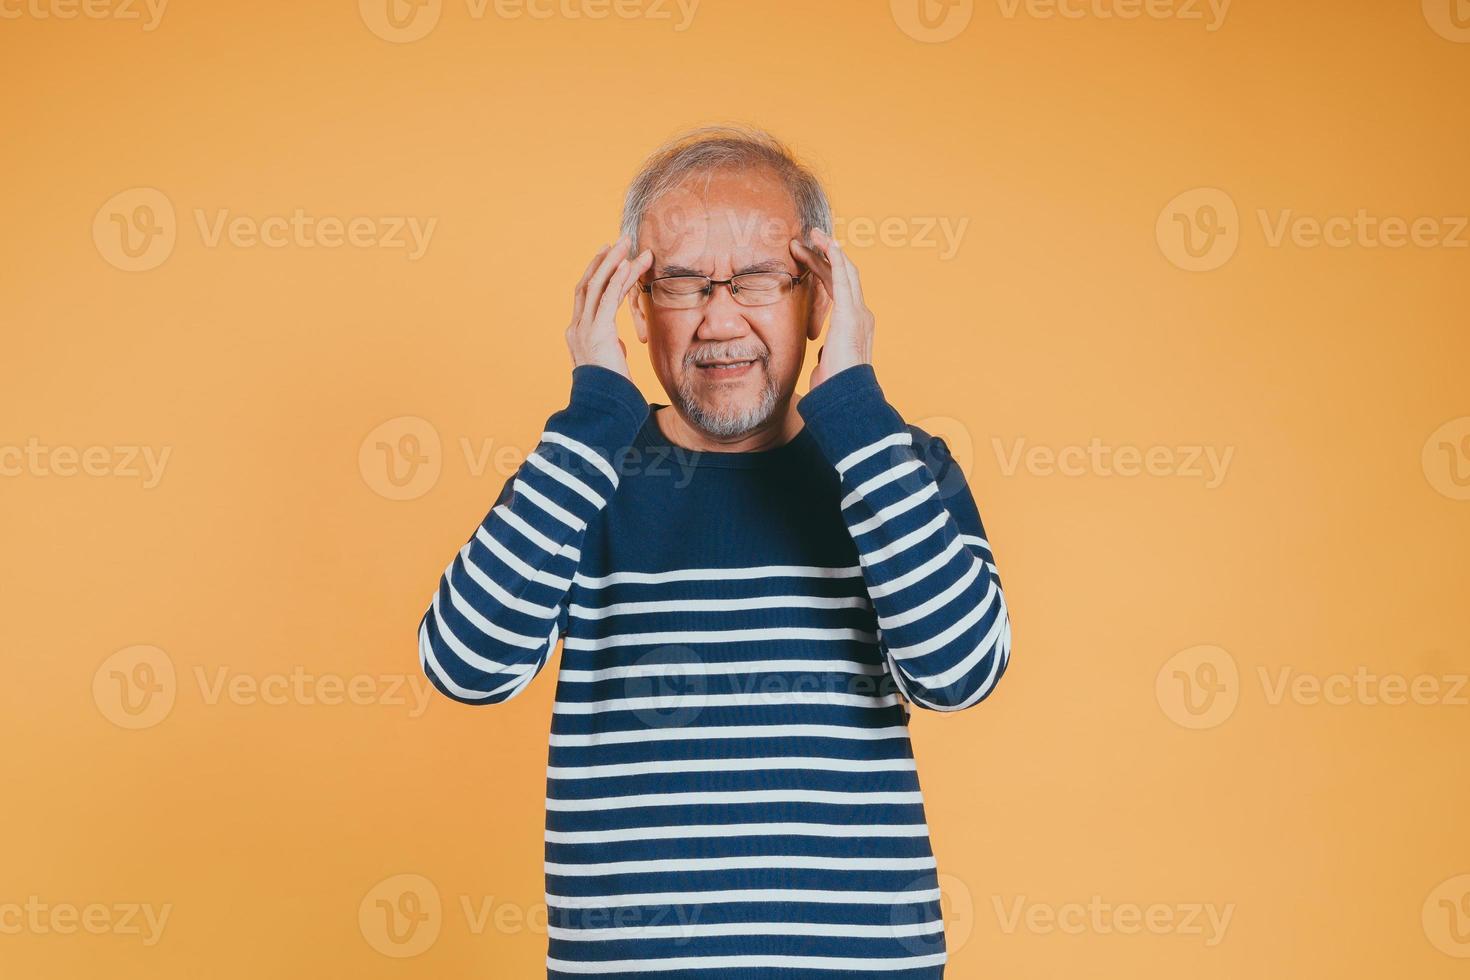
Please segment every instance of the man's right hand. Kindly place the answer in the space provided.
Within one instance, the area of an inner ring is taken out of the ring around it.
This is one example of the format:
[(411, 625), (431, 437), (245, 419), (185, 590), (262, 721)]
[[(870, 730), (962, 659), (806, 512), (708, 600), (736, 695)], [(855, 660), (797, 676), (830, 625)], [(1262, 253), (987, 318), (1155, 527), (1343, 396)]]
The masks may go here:
[(652, 262), (651, 249), (645, 249), (630, 262), (626, 256), (631, 246), (628, 236), (622, 236), (612, 246), (603, 246), (589, 263), (575, 289), (573, 314), (565, 335), (574, 365), (596, 364), (615, 371), (631, 380), (625, 345), (617, 336), (616, 313), (623, 300)]

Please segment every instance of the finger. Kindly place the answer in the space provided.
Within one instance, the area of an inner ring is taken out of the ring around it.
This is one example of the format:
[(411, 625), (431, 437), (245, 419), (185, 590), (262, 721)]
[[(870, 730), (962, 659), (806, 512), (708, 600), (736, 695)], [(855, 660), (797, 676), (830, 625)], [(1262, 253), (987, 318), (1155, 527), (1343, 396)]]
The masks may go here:
[(633, 261), (630, 265), (627, 278), (618, 295), (616, 302), (620, 303), (633, 289), (638, 283), (641, 276), (652, 266), (653, 256), (651, 249), (645, 248)]
[(851, 267), (844, 264), (844, 254), (838, 241), (820, 228), (812, 229), (813, 241), (818, 245), (825, 260), (833, 268), (830, 294), (835, 304), (844, 298), (851, 299), (851, 287), (843, 283), (838, 274), (841, 269)]
[(575, 323), (580, 321), (585, 302), (587, 285), (594, 271), (607, 251), (612, 246), (604, 244), (595, 254), (584, 270), (574, 290), (574, 308), (572, 322)]
[(864, 304), (864, 299), (860, 277), (857, 267), (845, 250), (839, 249), (840, 256), (845, 265), (853, 298), (860, 304)]
[(791, 243), (791, 251), (799, 263), (816, 274), (831, 295), (831, 266), (824, 256), (797, 239), (793, 239)]
[(631, 244), (627, 236), (622, 236), (612, 247), (604, 257), (588, 285), (587, 295), (593, 299), (584, 308), (583, 321), (590, 315), (595, 316), (607, 287), (610, 277), (622, 261)]
[(834, 302), (840, 304), (845, 300), (849, 302), (853, 302), (853, 292), (849, 277), (849, 263), (847, 262), (840, 246), (835, 240), (829, 240), (828, 255), (833, 267), (834, 295)]
[(626, 280), (632, 265), (624, 259), (619, 261), (597, 305), (594, 315), (594, 324), (603, 325), (615, 322), (615, 313), (625, 291)]

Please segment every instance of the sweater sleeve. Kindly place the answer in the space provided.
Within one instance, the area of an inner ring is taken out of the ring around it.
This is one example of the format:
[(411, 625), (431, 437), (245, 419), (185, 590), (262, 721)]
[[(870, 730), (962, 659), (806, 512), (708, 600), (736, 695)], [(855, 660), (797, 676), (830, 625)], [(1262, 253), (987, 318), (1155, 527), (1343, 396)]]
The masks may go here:
[(970, 489), (942, 440), (906, 423), (884, 397), (871, 365), (863, 364), (836, 373), (798, 401), (798, 411), (840, 479), (842, 517), (857, 548), (865, 584), (877, 617), (879, 645), (900, 691), (916, 706), (939, 710), (956, 710), (978, 703), (991, 693), (1008, 665), (1012, 634), (1006, 604), (991, 550)]
[(420, 666), (434, 686), (448, 697), (467, 704), (495, 704), (513, 697), (542, 669), (567, 625), (567, 600), (588, 524), (605, 506), (620, 482), (615, 465), (646, 419), (650, 407), (634, 383), (614, 370), (595, 365), (574, 367), (569, 405), (550, 416), (535, 448), (505, 484), (489, 512), (445, 570), (418, 628)]

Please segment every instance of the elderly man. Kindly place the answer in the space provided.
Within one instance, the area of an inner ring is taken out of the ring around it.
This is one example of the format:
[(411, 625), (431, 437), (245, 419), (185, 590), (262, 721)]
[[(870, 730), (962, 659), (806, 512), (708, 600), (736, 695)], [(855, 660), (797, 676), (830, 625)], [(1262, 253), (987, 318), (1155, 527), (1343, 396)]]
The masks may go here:
[[(780, 143), (760, 131), (708, 127), (675, 140), (648, 159), (626, 195), (622, 238), (597, 253), (578, 281), (567, 339), (573, 363), (569, 404), (549, 417), (539, 442), (446, 570), (418, 631), (421, 667), (439, 691), (465, 704), (499, 704), (525, 689), (563, 640), (551, 728), (545, 844), (550, 978), (593, 974), (697, 980), (796, 977), (825, 980), (877, 972), (896, 980), (942, 977), (946, 956), (937, 876), (907, 726), (909, 706), (954, 711), (983, 701), (1006, 670), (1012, 637), (1001, 585), (973, 497), (942, 441), (905, 422), (880, 391), (871, 362), (874, 326), (855, 266), (833, 236), (825, 191)], [(633, 383), (614, 317), (624, 298), (670, 404), (648, 403)], [(794, 393), (806, 349), (831, 317), (806, 396)]]

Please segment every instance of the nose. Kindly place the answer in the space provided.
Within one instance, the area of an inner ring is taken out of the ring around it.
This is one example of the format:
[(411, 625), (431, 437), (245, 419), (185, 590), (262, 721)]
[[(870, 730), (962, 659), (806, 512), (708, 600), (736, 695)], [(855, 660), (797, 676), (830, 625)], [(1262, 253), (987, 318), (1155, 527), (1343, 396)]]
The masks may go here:
[(749, 332), (749, 324), (744, 315), (744, 308), (733, 299), (729, 285), (715, 285), (705, 305), (702, 318), (696, 335), (703, 340), (723, 340), (743, 336)]

